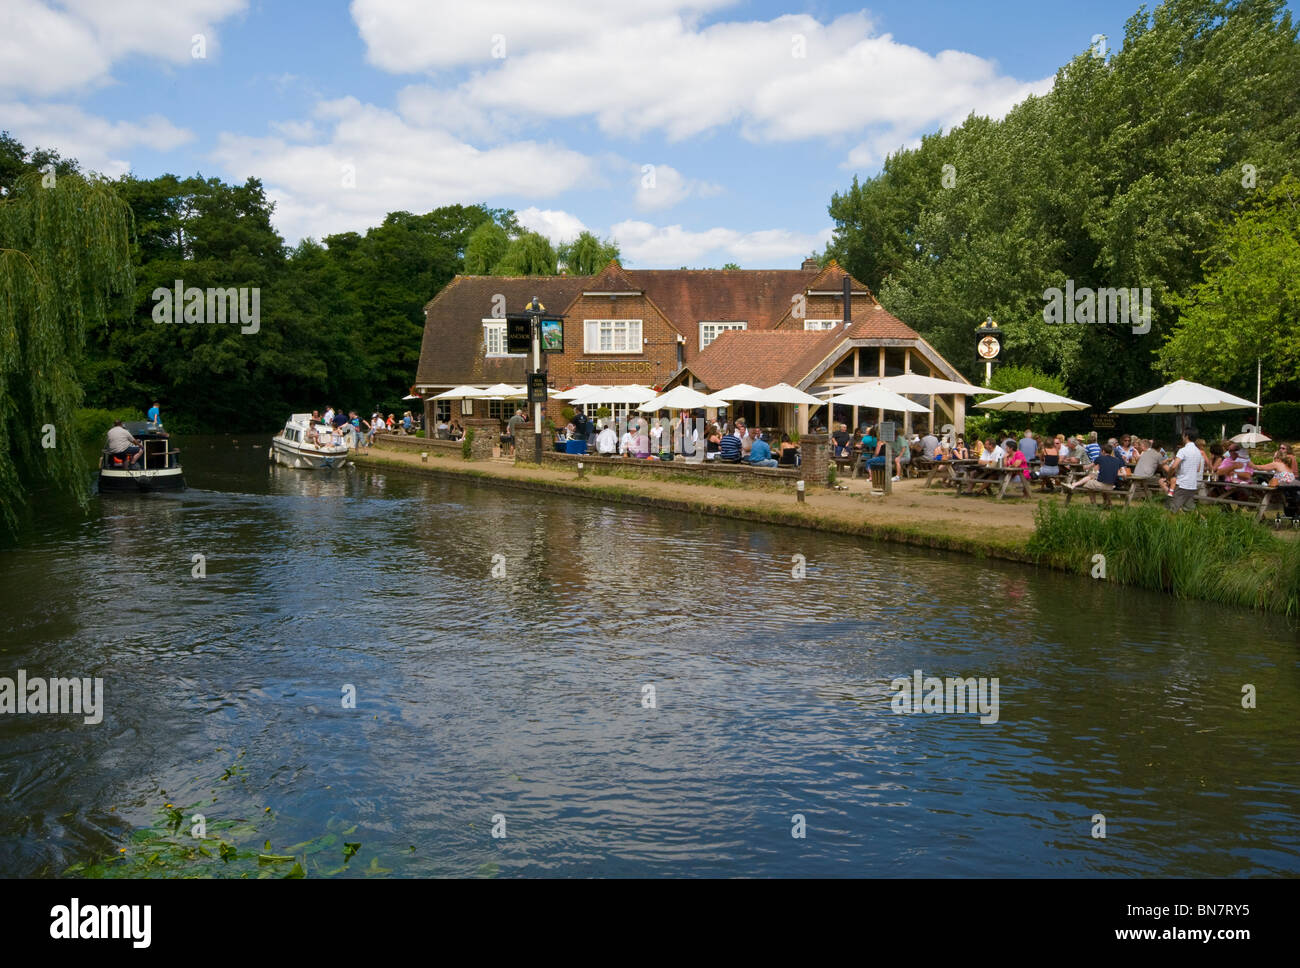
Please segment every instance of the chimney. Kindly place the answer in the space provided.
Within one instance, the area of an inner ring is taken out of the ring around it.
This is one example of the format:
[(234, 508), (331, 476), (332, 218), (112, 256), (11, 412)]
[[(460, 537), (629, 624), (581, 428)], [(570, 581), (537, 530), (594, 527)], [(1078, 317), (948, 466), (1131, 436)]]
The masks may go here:
[(804, 260), (801, 266), (801, 270), (806, 271), (820, 271), (819, 261), (811, 257)]

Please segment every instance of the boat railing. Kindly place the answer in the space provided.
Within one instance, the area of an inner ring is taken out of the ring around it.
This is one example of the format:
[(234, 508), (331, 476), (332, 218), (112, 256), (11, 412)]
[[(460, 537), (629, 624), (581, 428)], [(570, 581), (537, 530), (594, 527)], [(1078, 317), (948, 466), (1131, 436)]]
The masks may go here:
[[(118, 469), (142, 471), (174, 468), (178, 464), (172, 460), (180, 454), (180, 449), (171, 447), (170, 441), (164, 438), (160, 441), (156, 440), (146, 440), (141, 442), (142, 450), (142, 458), (140, 463), (137, 467), (125, 462), (121, 466), (113, 465), (113, 455), (106, 450), (102, 452), (101, 463), (101, 469), (112, 470)], [(155, 445), (152, 449), (153, 460), (151, 465), (151, 449), (150, 444), (162, 444), (161, 452)]]

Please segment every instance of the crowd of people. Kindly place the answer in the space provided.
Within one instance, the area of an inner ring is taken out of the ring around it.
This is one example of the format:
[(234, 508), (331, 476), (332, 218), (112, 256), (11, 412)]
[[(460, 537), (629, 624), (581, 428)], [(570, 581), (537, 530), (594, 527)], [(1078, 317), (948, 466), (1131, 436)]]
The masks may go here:
[(355, 410), (345, 412), (328, 405), (323, 413), (318, 410), (312, 412), (307, 438), (309, 442), (317, 445), (346, 446), (350, 449), (369, 448), (377, 433), (413, 434), (420, 428), (421, 420), (408, 409), (399, 420), (392, 412), (385, 416), (376, 409), (368, 420), (361, 418)]
[(775, 431), (748, 427), (745, 420), (707, 422), (688, 411), (681, 411), (675, 419), (649, 419), (638, 417), (616, 422), (609, 419), (600, 420), (578, 413), (556, 436), (556, 447), (563, 448), (567, 441), (583, 440), (600, 456), (651, 459), (662, 459), (667, 455), (690, 462), (712, 461), (761, 467), (797, 466), (800, 461), (799, 449), (788, 434), (779, 434)]

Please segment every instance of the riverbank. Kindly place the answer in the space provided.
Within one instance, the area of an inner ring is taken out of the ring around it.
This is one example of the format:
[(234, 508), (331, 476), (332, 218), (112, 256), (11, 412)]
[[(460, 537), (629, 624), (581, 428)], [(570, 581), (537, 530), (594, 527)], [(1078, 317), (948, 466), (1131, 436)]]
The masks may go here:
[(959, 498), (947, 489), (925, 489), (923, 479), (898, 481), (890, 498), (872, 497), (865, 480), (847, 481), (847, 492), (810, 488), (803, 504), (788, 490), (776, 491), (757, 488), (723, 487), (681, 481), (603, 476), (590, 472), (580, 481), (572, 469), (517, 465), (507, 460), (472, 462), (430, 454), (427, 464), (417, 454), (376, 448), (355, 458), (358, 464), (436, 476), (486, 480), (509, 487), (592, 498), (861, 537), (1029, 563), (1035, 562), (1027, 547), (1034, 530), (1034, 512), (1039, 499), (995, 501), (984, 498)]

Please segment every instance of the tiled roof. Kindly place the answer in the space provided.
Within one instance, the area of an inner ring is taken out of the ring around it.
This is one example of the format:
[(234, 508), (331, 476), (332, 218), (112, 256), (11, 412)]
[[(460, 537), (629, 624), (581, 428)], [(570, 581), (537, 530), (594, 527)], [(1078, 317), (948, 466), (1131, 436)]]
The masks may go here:
[(724, 331), (689, 364), (690, 371), (711, 390), (719, 390), (741, 383), (762, 387), (771, 386), (781, 382), (798, 383), (844, 336), (838, 331), (746, 330)]
[[(426, 307), (426, 322), (415, 382), (420, 385), (434, 386), (504, 382), (518, 385), (525, 381), (528, 363), (522, 358), (485, 358), (486, 349), (479, 320), (493, 316), (494, 296), (504, 295), (506, 312), (522, 311), (535, 295), (549, 311), (562, 312), (591, 283), (592, 277), (566, 276), (534, 277), (456, 276)], [(473, 329), (476, 339), (465, 339), (467, 329)]]
[(791, 297), (807, 289), (820, 272), (807, 270), (625, 270), (624, 274), (638, 288), (643, 290), (688, 340), (695, 336), (697, 324), (702, 321), (746, 321), (750, 330), (770, 330), (791, 306)]

